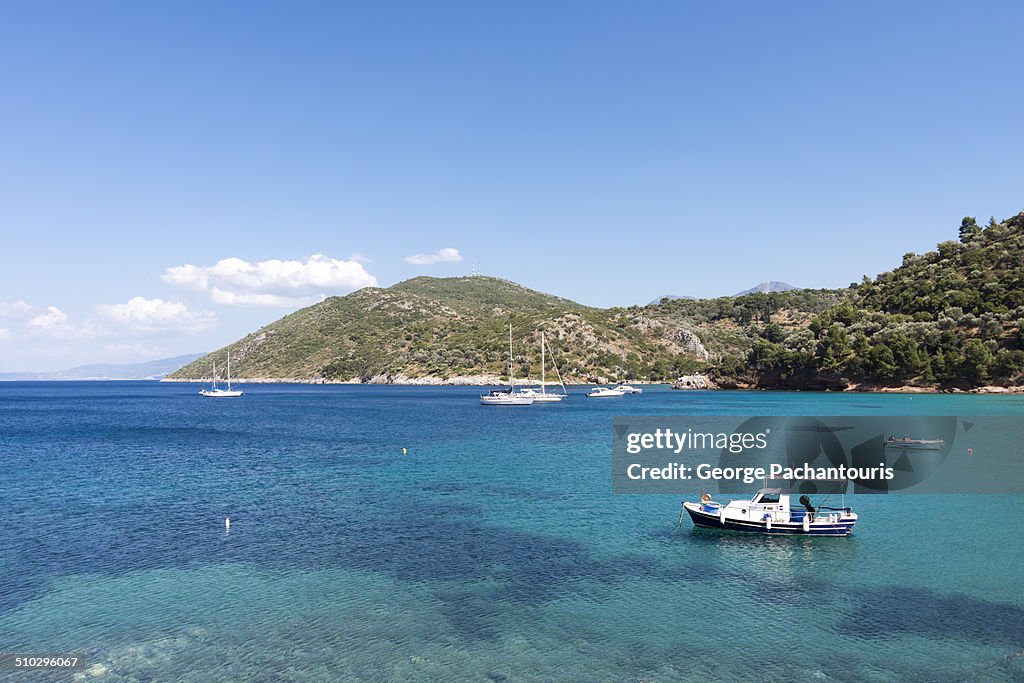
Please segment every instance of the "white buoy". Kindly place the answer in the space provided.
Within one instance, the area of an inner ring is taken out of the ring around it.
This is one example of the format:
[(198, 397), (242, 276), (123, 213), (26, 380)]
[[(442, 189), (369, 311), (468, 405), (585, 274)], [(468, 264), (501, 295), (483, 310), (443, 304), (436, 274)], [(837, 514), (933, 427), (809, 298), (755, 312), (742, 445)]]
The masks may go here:
[(226, 516), (224, 524), (225, 524), (225, 529), (226, 531), (230, 531), (230, 517)]

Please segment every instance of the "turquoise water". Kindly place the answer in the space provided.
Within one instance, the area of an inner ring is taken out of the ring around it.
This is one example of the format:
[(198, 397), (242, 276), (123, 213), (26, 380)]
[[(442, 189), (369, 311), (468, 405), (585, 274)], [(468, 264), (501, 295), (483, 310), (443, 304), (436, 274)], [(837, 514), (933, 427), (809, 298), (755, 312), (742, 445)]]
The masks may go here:
[[(103, 681), (561, 680), (844, 681), (1024, 680), (1023, 496), (856, 496), (851, 501), (862, 517), (852, 539), (765, 538), (696, 532), (687, 520), (677, 529), (680, 496), (627, 496), (610, 494), (610, 419), (617, 414), (837, 415), (846, 414), (1024, 415), (1024, 397), (645, 391), (644, 395), (600, 402), (574, 395), (565, 404), (506, 409), (478, 406), (474, 388), (251, 385), (242, 400), (200, 400), (194, 386), (151, 383), (13, 383), (0, 385), (0, 449), (5, 471), (0, 496), (0, 652), (78, 653), (86, 663), (77, 679)], [(71, 673), (0, 672), (0, 680), (72, 680)]]

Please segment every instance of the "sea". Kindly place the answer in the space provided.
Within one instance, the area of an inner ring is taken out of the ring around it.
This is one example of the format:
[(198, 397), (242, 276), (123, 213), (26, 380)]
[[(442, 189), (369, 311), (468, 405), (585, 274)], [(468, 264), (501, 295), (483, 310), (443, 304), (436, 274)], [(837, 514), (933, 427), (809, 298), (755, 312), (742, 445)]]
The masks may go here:
[(25, 656), (75, 656), (77, 668), (24, 670), (3, 658), (0, 681), (653, 681), (1024, 681), (1024, 495), (862, 495), (847, 497), (861, 518), (849, 538), (764, 537), (700, 531), (679, 517), (682, 496), (611, 493), (611, 420), (616, 415), (1024, 415), (1024, 396), (671, 391), (658, 385), (622, 399), (588, 400), (576, 386), (565, 403), (506, 408), (480, 405), (473, 387), (252, 385), (236, 400), (201, 399), (195, 385), (151, 382), (11, 382), (0, 384), (0, 653)]

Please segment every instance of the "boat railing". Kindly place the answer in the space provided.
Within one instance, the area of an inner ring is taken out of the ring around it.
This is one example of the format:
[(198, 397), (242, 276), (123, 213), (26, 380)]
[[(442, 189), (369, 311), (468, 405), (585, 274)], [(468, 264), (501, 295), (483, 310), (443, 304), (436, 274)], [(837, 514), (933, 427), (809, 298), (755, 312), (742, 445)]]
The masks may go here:
[(852, 508), (848, 507), (837, 507), (820, 506), (813, 512), (796, 508), (790, 510), (790, 521), (795, 522), (802, 522), (805, 518), (809, 518), (811, 522), (832, 521), (832, 518), (837, 518), (843, 515), (848, 515), (852, 512)]

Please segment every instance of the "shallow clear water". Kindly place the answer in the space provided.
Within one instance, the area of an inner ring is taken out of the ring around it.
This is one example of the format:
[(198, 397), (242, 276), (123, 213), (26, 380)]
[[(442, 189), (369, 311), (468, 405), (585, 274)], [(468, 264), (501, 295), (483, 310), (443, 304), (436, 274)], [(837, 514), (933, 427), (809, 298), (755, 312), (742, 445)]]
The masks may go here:
[[(241, 400), (201, 400), (194, 386), (151, 383), (0, 383), (0, 450), (5, 472), (0, 492), (0, 652), (79, 653), (87, 663), (79, 679), (110, 681), (552, 680), (1023, 680), (1024, 640), (1023, 496), (858, 496), (852, 501), (862, 519), (849, 539), (750, 537), (677, 529), (680, 496), (627, 496), (610, 494), (610, 418), (617, 414), (855, 414), (1024, 415), (1023, 397), (646, 391), (643, 395), (600, 402), (575, 394), (565, 404), (506, 409), (478, 406), (473, 388), (253, 385)], [(0, 672), (0, 680), (69, 680), (71, 675)]]

